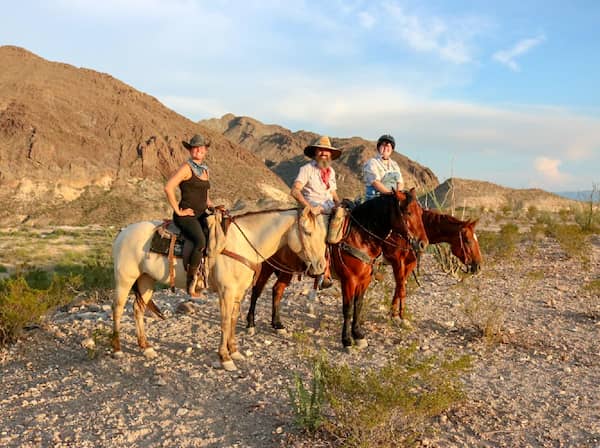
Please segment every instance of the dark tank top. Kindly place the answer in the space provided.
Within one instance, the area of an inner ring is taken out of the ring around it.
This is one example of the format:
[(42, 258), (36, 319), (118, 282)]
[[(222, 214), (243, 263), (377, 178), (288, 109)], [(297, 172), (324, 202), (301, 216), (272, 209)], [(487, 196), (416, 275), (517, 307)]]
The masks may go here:
[(194, 174), (192, 176), (189, 180), (183, 181), (179, 185), (181, 193), (181, 199), (179, 206), (181, 209), (190, 208), (194, 210), (196, 216), (200, 216), (207, 209), (207, 203), (208, 191), (210, 187), (210, 181), (201, 179)]

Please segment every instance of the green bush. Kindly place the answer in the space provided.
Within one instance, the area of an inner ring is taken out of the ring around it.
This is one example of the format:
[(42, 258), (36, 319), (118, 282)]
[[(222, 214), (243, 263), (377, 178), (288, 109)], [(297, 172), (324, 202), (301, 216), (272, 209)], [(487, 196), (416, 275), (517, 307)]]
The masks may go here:
[(324, 420), (322, 411), (324, 404), (324, 382), (322, 370), (323, 360), (315, 360), (313, 367), (313, 374), (310, 391), (306, 389), (300, 376), (296, 373), (294, 377), (294, 387), (288, 389), (290, 400), (295, 416), (295, 422), (297, 426), (310, 432), (314, 432), (321, 427)]
[(0, 281), (0, 346), (16, 341), (27, 325), (39, 323), (46, 314), (57, 307), (67, 304), (73, 299), (74, 292), (81, 282), (80, 278), (74, 277), (54, 276), (47, 289), (38, 289), (30, 287), (24, 276), (20, 276)]
[(80, 288), (85, 291), (103, 291), (113, 288), (114, 284), (114, 277), (112, 264), (104, 263), (97, 261), (90, 261), (83, 264), (60, 264), (53, 267), (51, 271), (36, 269), (28, 270), (22, 274), (25, 278), (29, 286), (36, 289), (48, 289), (55, 275), (65, 277), (80, 277)]
[(393, 358), (380, 369), (370, 368), (352, 368), (348, 366), (333, 365), (323, 361), (322, 369), (325, 385), (325, 396), (335, 414), (335, 420), (326, 427), (334, 436), (345, 441), (345, 446), (356, 447), (384, 447), (411, 446), (420, 437), (428, 431), (427, 419), (436, 416), (449, 409), (465, 397), (461, 380), (462, 374), (471, 367), (471, 358), (467, 356), (458, 357), (446, 352), (443, 357), (427, 356), (417, 351), (417, 347), (414, 343), (411, 347), (399, 349)]
[(588, 258), (588, 252), (587, 233), (581, 229), (581, 227), (577, 225), (559, 224), (554, 224), (546, 227), (546, 235), (556, 239), (567, 254), (572, 257), (578, 256), (584, 258)]
[(478, 239), (482, 252), (491, 257), (504, 257), (512, 254), (521, 238), (518, 226), (512, 223), (507, 223), (500, 227), (499, 232), (481, 231), (478, 232)]

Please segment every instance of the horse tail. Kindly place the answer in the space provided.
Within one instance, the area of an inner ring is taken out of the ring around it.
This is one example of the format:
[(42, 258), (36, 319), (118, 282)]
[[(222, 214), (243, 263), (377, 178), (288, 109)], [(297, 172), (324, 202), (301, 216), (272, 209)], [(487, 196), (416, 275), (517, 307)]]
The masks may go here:
[(162, 320), (165, 320), (166, 318), (162, 312), (151, 298), (147, 303), (145, 303), (139, 290), (137, 279), (132, 288), (136, 298), (135, 297), (136, 302), (140, 308), (144, 310), (147, 309), (149, 310)]

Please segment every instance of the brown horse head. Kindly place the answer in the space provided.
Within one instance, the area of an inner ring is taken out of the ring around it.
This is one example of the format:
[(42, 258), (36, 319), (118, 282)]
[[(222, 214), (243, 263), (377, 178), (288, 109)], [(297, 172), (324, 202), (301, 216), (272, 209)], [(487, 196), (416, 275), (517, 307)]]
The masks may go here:
[(405, 192), (397, 191), (392, 192), (398, 202), (399, 206), (399, 213), (394, 222), (393, 229), (396, 233), (406, 238), (415, 252), (423, 252), (429, 243), (427, 234), (423, 224), (422, 218), (423, 210), (417, 199), (415, 187), (410, 190)]
[(482, 256), (475, 230), (478, 220), (470, 220), (462, 223), (460, 230), (452, 240), (450, 244), (452, 253), (461, 260), (461, 261), (467, 268), (467, 273), (476, 274), (481, 270)]

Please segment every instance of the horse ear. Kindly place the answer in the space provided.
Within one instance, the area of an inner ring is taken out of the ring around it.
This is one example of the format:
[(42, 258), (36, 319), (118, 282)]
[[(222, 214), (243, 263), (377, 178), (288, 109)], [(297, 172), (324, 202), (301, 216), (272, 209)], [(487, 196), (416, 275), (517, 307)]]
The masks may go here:
[(467, 225), (472, 227), (474, 228), (477, 224), (479, 222), (479, 218), (476, 219), (467, 221)]

